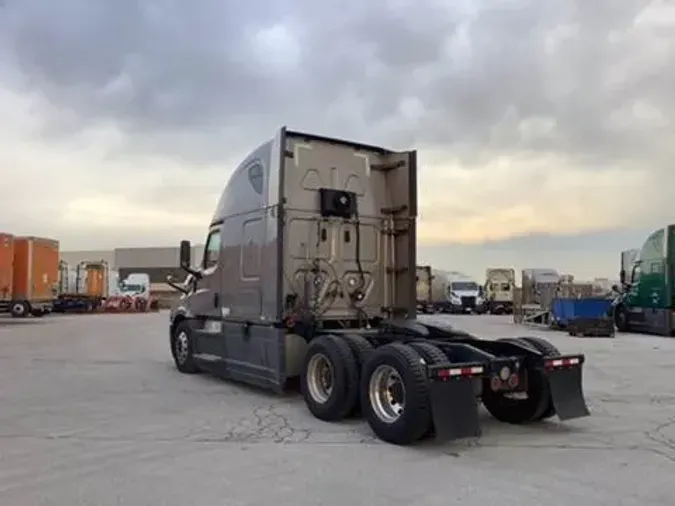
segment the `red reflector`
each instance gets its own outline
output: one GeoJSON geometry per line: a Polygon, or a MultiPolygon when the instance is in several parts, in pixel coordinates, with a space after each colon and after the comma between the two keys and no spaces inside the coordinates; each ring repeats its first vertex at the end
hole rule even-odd
{"type": "Polygon", "coordinates": [[[550,368],[557,368],[575,366],[580,364],[580,359],[576,357],[571,358],[567,358],[555,359],[546,360],[545,367],[550,368]]]}
{"type": "Polygon", "coordinates": [[[455,377],[466,376],[470,376],[482,374],[484,370],[482,366],[475,366],[473,367],[463,367],[445,369],[441,369],[437,371],[437,376],[441,378],[455,377]]]}

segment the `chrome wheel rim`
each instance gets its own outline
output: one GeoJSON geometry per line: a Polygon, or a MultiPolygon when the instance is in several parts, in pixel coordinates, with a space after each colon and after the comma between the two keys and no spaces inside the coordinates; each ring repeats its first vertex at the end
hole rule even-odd
{"type": "Polygon", "coordinates": [[[389,365],[384,364],[377,367],[371,375],[369,383],[369,398],[371,406],[375,415],[382,421],[389,424],[396,422],[403,415],[405,408],[405,388],[401,376],[395,368],[389,365]]]}
{"type": "Polygon", "coordinates": [[[25,306],[22,304],[15,304],[13,308],[14,313],[20,315],[24,314],[25,312],[25,306]]]}
{"type": "Polygon", "coordinates": [[[317,402],[322,404],[327,402],[333,390],[335,378],[332,364],[326,356],[320,353],[316,353],[310,359],[307,368],[307,384],[310,396],[317,402]]]}
{"type": "Polygon", "coordinates": [[[183,363],[187,360],[189,353],[189,341],[187,333],[184,330],[177,335],[175,342],[175,351],[176,357],[179,363],[183,363]]]}

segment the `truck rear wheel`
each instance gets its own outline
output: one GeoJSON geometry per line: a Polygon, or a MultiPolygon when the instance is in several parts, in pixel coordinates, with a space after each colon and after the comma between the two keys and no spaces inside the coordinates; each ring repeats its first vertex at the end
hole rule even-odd
{"type": "Polygon", "coordinates": [[[379,348],[370,356],[363,368],[360,391],[361,401],[361,410],[369,425],[377,437],[386,442],[401,445],[413,443],[428,433],[432,425],[428,383],[425,365],[421,355],[411,347],[398,343],[392,343],[379,348]]]}
{"type": "Polygon", "coordinates": [[[358,372],[355,357],[345,339],[332,335],[326,335],[315,338],[311,341],[306,353],[301,374],[301,390],[306,404],[309,410],[316,418],[326,421],[337,421],[346,417],[355,407],[358,394],[358,372]]]}
{"type": "Polygon", "coordinates": [[[10,310],[11,316],[15,318],[23,318],[27,316],[30,312],[30,305],[26,302],[16,302],[12,304],[10,310]]]}
{"type": "MultiPolygon", "coordinates": [[[[357,378],[361,378],[361,373],[363,366],[369,355],[374,349],[373,345],[365,338],[357,334],[346,334],[341,336],[349,346],[353,355],[357,371],[357,378]]],[[[357,415],[360,411],[360,396],[358,390],[358,381],[357,383],[357,397],[352,413],[357,415]]]]}
{"type": "Polygon", "coordinates": [[[542,371],[530,368],[527,372],[527,387],[525,392],[496,392],[491,389],[488,379],[484,381],[482,399],[483,404],[489,413],[496,419],[502,422],[513,424],[520,424],[537,421],[543,418],[550,408],[551,404],[551,395],[548,380],[542,371]]]}
{"type": "MultiPolygon", "coordinates": [[[[561,355],[560,351],[550,342],[544,339],[536,337],[522,337],[521,340],[531,344],[534,348],[547,356],[553,357],[557,357],[561,355]]],[[[551,395],[549,394],[548,406],[537,420],[544,420],[552,417],[556,415],[556,412],[551,395]]]]}
{"type": "Polygon", "coordinates": [[[429,343],[421,341],[415,341],[407,343],[407,345],[416,351],[424,360],[429,365],[447,362],[449,361],[445,354],[437,347],[429,343]]]}

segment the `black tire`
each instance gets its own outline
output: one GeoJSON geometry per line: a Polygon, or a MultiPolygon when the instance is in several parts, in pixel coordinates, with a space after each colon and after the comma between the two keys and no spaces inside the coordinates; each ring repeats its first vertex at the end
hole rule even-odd
{"type": "MultiPolygon", "coordinates": [[[[443,351],[433,344],[421,341],[415,341],[407,343],[407,345],[414,349],[424,360],[427,365],[435,365],[449,362],[449,359],[443,351]]],[[[432,422],[427,433],[422,437],[429,437],[433,436],[435,429],[432,418],[432,422]]]]}
{"type": "Polygon", "coordinates": [[[618,304],[614,309],[613,313],[613,317],[614,323],[616,327],[619,332],[630,332],[630,326],[628,316],[628,312],[624,304],[618,304]]]}
{"type": "MultiPolygon", "coordinates": [[[[557,357],[561,356],[559,349],[547,340],[542,338],[534,337],[522,337],[521,339],[532,345],[534,348],[548,356],[553,357],[557,357]]],[[[548,406],[539,418],[534,421],[549,419],[556,415],[556,411],[551,397],[549,394],[549,399],[548,406]]]]}
{"type": "Polygon", "coordinates": [[[532,347],[548,356],[552,356],[554,357],[561,356],[560,350],[549,341],[545,339],[537,337],[531,337],[526,337],[517,338],[526,342],[532,346],[532,347]]]}
{"type": "Polygon", "coordinates": [[[437,347],[429,343],[420,341],[415,341],[407,343],[407,345],[416,351],[424,360],[428,365],[432,365],[440,363],[449,362],[449,360],[445,354],[437,347]]]}
{"type": "Polygon", "coordinates": [[[12,304],[10,310],[11,316],[15,318],[26,318],[31,311],[30,305],[26,302],[16,302],[12,304]]]}
{"type": "Polygon", "coordinates": [[[360,386],[361,408],[363,415],[371,429],[379,439],[393,444],[404,445],[414,443],[430,431],[432,423],[428,381],[426,375],[426,367],[420,354],[412,348],[400,343],[391,343],[375,350],[364,365],[360,386]],[[378,368],[383,365],[391,367],[400,377],[405,393],[405,402],[403,411],[396,420],[389,422],[382,419],[374,410],[369,393],[371,378],[378,368]]]}
{"type": "MultiPolygon", "coordinates": [[[[326,335],[315,338],[311,341],[305,356],[300,378],[302,395],[309,410],[316,418],[326,421],[338,421],[344,419],[355,407],[358,397],[358,372],[355,356],[346,340],[333,335],[326,335]],[[312,380],[312,376],[319,373],[312,372],[318,361],[326,361],[331,370],[331,384],[330,391],[325,393],[325,398],[321,398],[316,389],[321,387],[312,380]]],[[[328,387],[323,386],[328,391],[328,387]]]]}
{"type": "Polygon", "coordinates": [[[177,324],[171,336],[171,351],[176,367],[181,373],[188,374],[195,374],[200,372],[193,355],[194,348],[193,345],[194,339],[191,327],[189,321],[185,320],[177,324]]]}
{"type": "MultiPolygon", "coordinates": [[[[483,388],[482,402],[488,412],[499,421],[511,424],[522,424],[541,420],[545,417],[553,416],[550,412],[552,406],[550,388],[547,377],[542,370],[528,369],[527,399],[515,399],[506,397],[504,393],[491,391],[488,380],[485,381],[483,388]]],[[[518,342],[534,350],[545,352],[537,347],[546,344],[552,347],[547,341],[536,338],[523,337],[499,339],[505,341],[518,342]]]]}
{"type": "MultiPolygon", "coordinates": [[[[363,365],[374,349],[373,345],[365,338],[357,334],[347,334],[341,336],[349,346],[355,361],[357,372],[357,387],[358,385],[358,379],[360,379],[363,365]]],[[[357,388],[357,398],[353,409],[350,414],[356,415],[360,413],[360,399],[358,386],[357,388]]]]}

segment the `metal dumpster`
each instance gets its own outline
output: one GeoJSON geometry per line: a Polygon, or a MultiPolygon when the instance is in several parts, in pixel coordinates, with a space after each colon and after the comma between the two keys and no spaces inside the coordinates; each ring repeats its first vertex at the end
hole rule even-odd
{"type": "Polygon", "coordinates": [[[553,299],[551,307],[551,317],[552,325],[558,328],[566,328],[570,322],[581,318],[586,319],[606,319],[610,313],[612,301],[609,299],[598,297],[578,298],[557,298],[553,299]]]}

